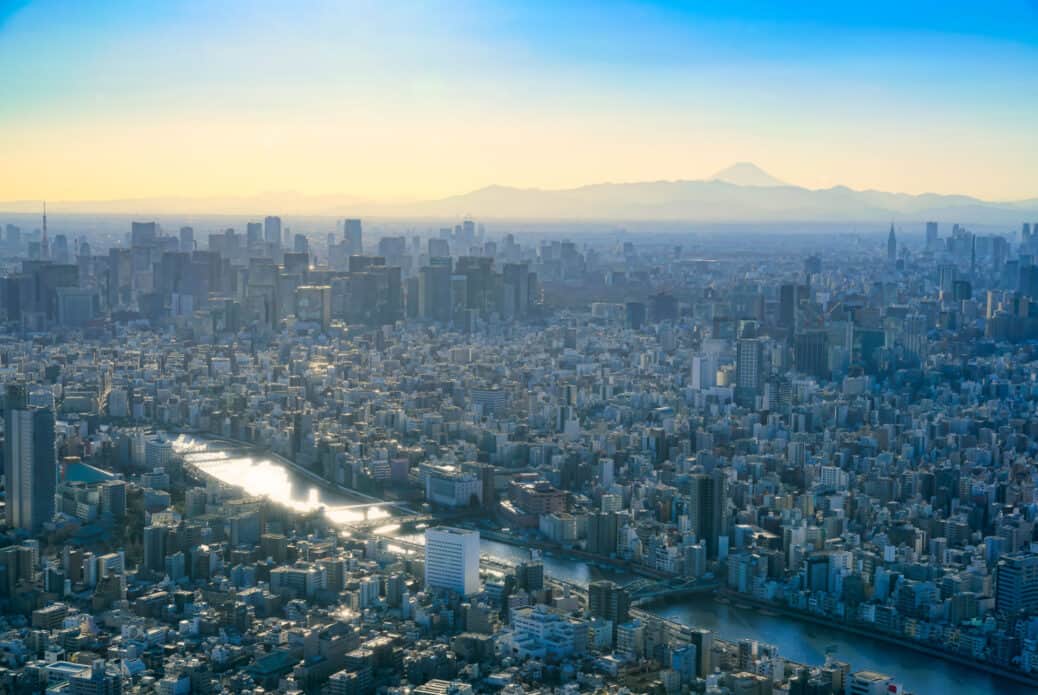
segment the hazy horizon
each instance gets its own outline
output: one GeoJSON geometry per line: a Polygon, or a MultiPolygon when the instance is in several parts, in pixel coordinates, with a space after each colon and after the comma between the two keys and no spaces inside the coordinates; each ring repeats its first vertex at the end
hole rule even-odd
{"type": "Polygon", "coordinates": [[[0,83],[0,201],[91,201],[257,197],[271,191],[347,198],[367,204],[439,200],[492,186],[562,190],[611,181],[699,181],[736,162],[750,161],[783,181],[815,191],[843,185],[858,190],[965,195],[991,202],[1038,198],[1038,144],[1032,121],[1038,107],[1038,13],[1028,0],[998,3],[998,12],[964,3],[881,4],[847,8],[741,2],[706,8],[671,2],[570,4],[479,2],[428,4],[314,2],[286,9],[277,3],[183,3],[143,7],[129,2],[63,2],[5,3],[0,10],[0,64],[7,79],[0,83]]]}
{"type": "MultiPolygon", "coordinates": [[[[63,199],[0,199],[0,206],[7,203],[28,204],[43,203],[65,205],[84,203],[101,203],[140,200],[172,200],[197,201],[238,199],[243,200],[281,196],[290,199],[332,199],[353,202],[359,205],[403,205],[444,200],[493,189],[506,189],[519,191],[562,192],[609,185],[622,186],[630,185],[717,182],[749,187],[783,187],[800,188],[810,191],[822,191],[845,187],[859,193],[881,192],[910,196],[938,195],[970,197],[992,203],[1027,203],[1038,201],[1038,187],[1035,194],[1016,198],[997,198],[987,199],[958,191],[944,192],[925,190],[915,193],[904,191],[873,188],[857,188],[840,183],[814,188],[783,179],[749,161],[740,161],[708,174],[678,178],[652,178],[640,180],[605,180],[589,181],[570,186],[520,186],[491,181],[472,189],[455,191],[445,195],[426,198],[409,196],[369,197],[351,195],[348,191],[315,194],[293,189],[276,189],[245,191],[233,194],[213,195],[186,195],[171,193],[134,197],[63,199]],[[760,175],[772,178],[773,182],[747,183],[728,176],[729,173],[744,168],[756,170],[760,175]]],[[[200,213],[205,214],[223,214],[215,211],[200,213]]]]}
{"type": "MultiPolygon", "coordinates": [[[[748,162],[740,162],[697,180],[592,183],[569,189],[519,188],[492,184],[473,191],[432,200],[374,201],[347,195],[307,195],[297,192],[274,192],[235,196],[166,196],[89,201],[45,201],[52,214],[109,215],[253,216],[274,213],[292,216],[337,218],[360,216],[369,219],[396,220],[454,220],[466,217],[500,220],[613,222],[766,223],[866,223],[891,220],[910,223],[931,220],[987,225],[1016,225],[1020,219],[1038,218],[1038,198],[1020,201],[986,201],[966,196],[951,196],[929,193],[918,195],[872,190],[860,191],[841,186],[824,189],[807,189],[782,180],[748,162]]],[[[44,201],[0,201],[0,214],[37,214],[42,212],[44,201]]]]}

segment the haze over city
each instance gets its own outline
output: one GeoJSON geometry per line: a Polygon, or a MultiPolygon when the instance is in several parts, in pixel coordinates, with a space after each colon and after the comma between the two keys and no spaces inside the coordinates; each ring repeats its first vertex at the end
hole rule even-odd
{"type": "Polygon", "coordinates": [[[1038,3],[870,2],[459,1],[0,1],[0,695],[905,695],[1038,694],[1038,3]]]}

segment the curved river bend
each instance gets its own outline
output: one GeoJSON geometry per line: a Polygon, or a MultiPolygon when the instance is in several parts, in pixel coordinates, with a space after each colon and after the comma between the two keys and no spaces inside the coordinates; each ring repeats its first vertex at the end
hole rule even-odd
{"type": "MultiPolygon", "coordinates": [[[[833,652],[838,659],[849,663],[854,671],[872,670],[890,674],[916,695],[939,695],[943,693],[974,695],[993,693],[1038,695],[1038,690],[962,666],[923,655],[889,644],[776,615],[765,615],[754,609],[716,603],[710,596],[700,595],[645,608],[667,618],[708,629],[724,639],[733,641],[748,638],[776,645],[783,656],[798,662],[814,665],[824,664],[827,649],[833,652]]],[[[251,494],[268,496],[271,500],[302,512],[323,508],[331,520],[343,524],[367,518],[386,518],[389,523],[392,512],[390,507],[373,506],[339,493],[320,489],[272,457],[253,458],[211,446],[201,439],[182,436],[175,441],[176,450],[195,466],[222,482],[239,487],[251,494]]],[[[622,583],[633,577],[602,570],[583,561],[547,554],[542,558],[546,574],[577,583],[585,583],[603,577],[622,583]]],[[[529,558],[526,549],[484,539],[481,543],[483,553],[514,562],[529,558]]],[[[410,536],[407,540],[420,541],[420,536],[410,536]]]]}

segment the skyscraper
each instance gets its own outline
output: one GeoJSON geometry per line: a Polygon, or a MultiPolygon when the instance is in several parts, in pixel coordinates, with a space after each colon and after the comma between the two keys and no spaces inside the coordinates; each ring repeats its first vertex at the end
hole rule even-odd
{"type": "Polygon", "coordinates": [[[451,276],[450,259],[446,258],[446,264],[437,264],[420,268],[418,282],[419,287],[418,304],[418,315],[424,319],[448,322],[451,312],[450,283],[451,276]]]}
{"type": "Polygon", "coordinates": [[[693,628],[691,632],[690,639],[691,644],[695,647],[697,659],[696,672],[697,677],[704,678],[712,672],[711,666],[713,647],[713,633],[708,630],[699,628],[693,628]]]}
{"type": "Polygon", "coordinates": [[[181,252],[189,253],[195,250],[195,244],[194,229],[189,226],[180,227],[179,234],[179,247],[181,252]]]}
{"type": "Polygon", "coordinates": [[[809,298],[809,287],[805,285],[789,283],[780,286],[779,321],[780,325],[789,328],[793,328],[796,324],[796,313],[799,306],[809,298]]]}
{"type": "Polygon", "coordinates": [[[435,527],[425,530],[425,583],[428,588],[449,590],[464,596],[475,594],[480,590],[479,573],[479,557],[480,539],[479,532],[446,527],[435,527]]]}
{"type": "Polygon", "coordinates": [[[52,410],[27,405],[27,393],[23,385],[9,385],[5,395],[5,451],[7,490],[7,520],[9,525],[36,533],[52,518],[55,510],[54,499],[57,482],[57,461],[55,443],[55,420],[52,410]]]}
{"type": "Polygon", "coordinates": [[[610,555],[616,552],[617,548],[618,526],[618,520],[615,512],[594,512],[588,515],[587,548],[588,552],[603,555],[610,555]]]}
{"type": "Polygon", "coordinates": [[[502,279],[502,290],[503,294],[502,311],[503,315],[521,317],[526,316],[528,312],[529,298],[529,278],[530,274],[528,265],[524,263],[507,263],[503,266],[502,279]]]}
{"type": "Polygon", "coordinates": [[[887,242],[887,255],[888,261],[892,263],[896,261],[897,253],[897,242],[893,222],[891,224],[887,242]]]}
{"type": "Polygon", "coordinates": [[[154,246],[158,235],[158,225],[154,222],[131,222],[131,246],[136,248],[154,246]]]}
{"type": "Polygon", "coordinates": [[[277,216],[267,216],[264,220],[264,237],[267,242],[280,247],[282,238],[281,218],[277,216]]]}
{"type": "Polygon", "coordinates": [[[615,640],[617,626],[630,620],[630,597],[627,591],[613,582],[605,579],[589,583],[588,590],[588,610],[591,616],[611,621],[613,625],[613,639],[615,640]]]}
{"type": "Polygon", "coordinates": [[[780,288],[779,318],[779,322],[782,326],[789,327],[793,327],[795,323],[795,318],[797,286],[794,284],[783,284],[780,288]]]}
{"type": "Polygon", "coordinates": [[[926,224],[926,248],[931,251],[935,250],[939,243],[939,232],[938,223],[935,221],[928,221],[926,224]]]}
{"type": "Polygon", "coordinates": [[[719,539],[723,532],[723,509],[725,497],[725,478],[719,470],[714,470],[711,474],[697,473],[690,476],[690,499],[693,528],[698,538],[706,543],[708,555],[712,560],[718,556],[719,539]]]}
{"type": "Polygon", "coordinates": [[[649,297],[649,302],[648,311],[650,320],[654,322],[671,321],[676,321],[678,317],[678,303],[676,298],[672,295],[666,292],[659,292],[649,297]]]}
{"type": "Polygon", "coordinates": [[[361,219],[344,219],[343,226],[344,240],[347,246],[347,255],[363,254],[362,222],[361,219]]]}
{"type": "Polygon", "coordinates": [[[695,355],[692,359],[691,380],[690,384],[692,389],[699,390],[704,390],[716,386],[716,377],[718,365],[717,357],[713,354],[695,355]]]}
{"type": "Polygon", "coordinates": [[[144,553],[143,566],[146,570],[160,574],[164,571],[168,547],[168,528],[163,525],[150,525],[143,528],[143,549],[144,553]]]}
{"type": "Polygon", "coordinates": [[[829,366],[829,335],[827,331],[815,329],[796,334],[794,342],[794,363],[797,371],[820,378],[828,378],[830,373],[829,366]]]}
{"type": "Polygon", "coordinates": [[[46,205],[45,201],[43,205],[42,226],[41,251],[40,255],[43,260],[50,260],[50,254],[48,234],[47,223],[46,205]]]}
{"type": "Polygon", "coordinates": [[[251,247],[260,244],[263,239],[262,232],[263,234],[262,224],[258,222],[250,222],[246,224],[246,234],[247,244],[251,247]]]}
{"type": "Polygon", "coordinates": [[[737,345],[736,378],[736,402],[752,405],[755,396],[758,395],[765,376],[763,342],[756,338],[739,338],[737,345]]]}

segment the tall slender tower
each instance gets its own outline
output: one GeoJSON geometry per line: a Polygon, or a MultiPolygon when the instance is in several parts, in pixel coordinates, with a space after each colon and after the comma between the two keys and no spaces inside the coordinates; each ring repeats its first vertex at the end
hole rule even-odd
{"type": "Polygon", "coordinates": [[[55,420],[52,410],[29,406],[26,386],[19,384],[8,384],[5,393],[5,474],[7,482],[7,521],[9,526],[26,529],[31,533],[38,533],[42,526],[52,518],[55,510],[54,502],[57,480],[57,465],[55,443],[55,420]]]}
{"type": "Polygon", "coordinates": [[[40,251],[42,260],[49,260],[50,256],[49,241],[48,237],[47,224],[46,203],[44,200],[43,205],[42,228],[42,235],[40,251]]]}
{"type": "Polygon", "coordinates": [[[264,233],[265,241],[274,245],[279,248],[282,243],[282,227],[281,218],[277,216],[267,216],[264,220],[264,233]]]}
{"type": "Polygon", "coordinates": [[[888,260],[892,263],[896,262],[897,254],[897,242],[893,223],[891,223],[890,229],[887,242],[887,254],[888,260]]]}

